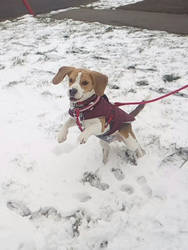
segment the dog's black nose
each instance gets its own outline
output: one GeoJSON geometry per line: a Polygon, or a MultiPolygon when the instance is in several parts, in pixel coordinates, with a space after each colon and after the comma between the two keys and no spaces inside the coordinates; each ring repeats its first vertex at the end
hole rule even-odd
{"type": "Polygon", "coordinates": [[[69,95],[72,97],[74,97],[78,90],[75,88],[73,88],[69,90],[69,95]]]}

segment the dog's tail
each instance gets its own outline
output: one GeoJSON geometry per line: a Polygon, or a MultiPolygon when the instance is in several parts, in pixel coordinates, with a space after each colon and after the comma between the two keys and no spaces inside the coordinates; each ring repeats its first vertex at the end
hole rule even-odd
{"type": "MultiPolygon", "coordinates": [[[[135,117],[136,116],[142,111],[145,106],[145,104],[139,104],[134,110],[129,113],[131,115],[135,117]]],[[[142,101],[146,101],[150,99],[150,95],[149,95],[142,101]]]]}

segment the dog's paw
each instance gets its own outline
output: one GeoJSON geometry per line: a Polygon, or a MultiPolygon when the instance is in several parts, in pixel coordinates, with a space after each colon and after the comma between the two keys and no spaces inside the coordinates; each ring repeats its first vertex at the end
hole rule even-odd
{"type": "Polygon", "coordinates": [[[78,142],[81,144],[85,144],[87,142],[88,138],[84,133],[81,133],[79,137],[78,138],[78,142]]]}
{"type": "Polygon", "coordinates": [[[126,149],[125,155],[128,162],[132,165],[136,166],[137,164],[137,157],[136,152],[134,152],[128,149],[127,151],[126,149]]]}
{"type": "Polygon", "coordinates": [[[60,131],[57,138],[58,142],[59,143],[60,143],[64,142],[67,138],[68,131],[67,130],[64,130],[60,131]]]}

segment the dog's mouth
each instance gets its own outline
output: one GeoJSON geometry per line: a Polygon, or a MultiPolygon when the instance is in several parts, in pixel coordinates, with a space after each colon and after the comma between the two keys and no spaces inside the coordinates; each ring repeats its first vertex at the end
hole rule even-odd
{"type": "Polygon", "coordinates": [[[81,98],[70,97],[70,99],[69,97],[70,101],[75,102],[79,101],[81,98]]]}

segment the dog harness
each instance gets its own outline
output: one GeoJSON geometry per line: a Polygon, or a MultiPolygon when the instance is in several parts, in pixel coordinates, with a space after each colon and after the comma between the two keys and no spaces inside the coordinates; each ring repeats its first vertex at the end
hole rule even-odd
{"type": "Polygon", "coordinates": [[[88,99],[82,102],[77,102],[79,103],[74,104],[73,108],[69,108],[69,113],[72,117],[76,118],[76,122],[80,130],[83,131],[84,129],[82,125],[82,121],[85,120],[94,118],[105,117],[105,128],[109,125],[110,125],[110,129],[104,134],[96,136],[106,141],[108,141],[112,139],[113,134],[121,128],[124,123],[129,123],[135,120],[135,118],[133,115],[129,114],[122,110],[120,108],[109,102],[108,97],[105,95],[101,96],[93,95],[88,99]]]}

